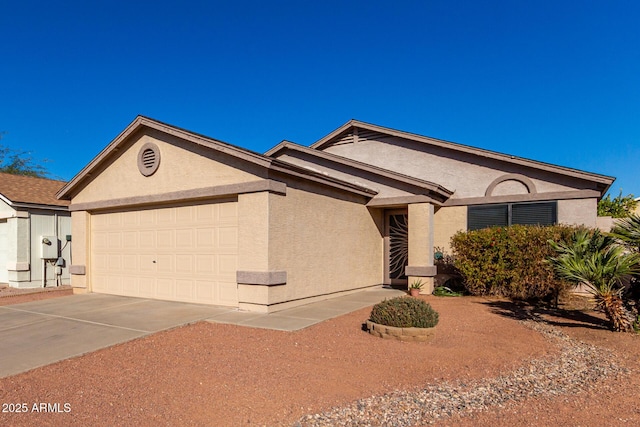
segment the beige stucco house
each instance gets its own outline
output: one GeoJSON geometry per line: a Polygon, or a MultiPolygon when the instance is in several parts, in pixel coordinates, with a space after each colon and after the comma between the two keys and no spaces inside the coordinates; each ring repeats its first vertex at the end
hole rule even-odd
{"type": "Polygon", "coordinates": [[[65,183],[60,181],[4,173],[0,173],[0,283],[19,288],[50,286],[61,284],[69,284],[70,278],[68,264],[70,257],[70,243],[66,239],[71,233],[71,216],[68,209],[69,201],[56,199],[56,194],[65,183]],[[49,243],[43,245],[43,238],[49,243]]]}
{"type": "Polygon", "coordinates": [[[614,178],[497,153],[351,120],[308,148],[284,141],[263,155],[147,118],[138,117],[57,194],[60,199],[71,201],[74,246],[70,280],[76,290],[230,306],[253,311],[269,312],[383,284],[404,286],[418,277],[431,285],[435,274],[434,247],[447,247],[454,232],[495,224],[540,223],[596,224],[596,204],[612,183],[614,178]]]}

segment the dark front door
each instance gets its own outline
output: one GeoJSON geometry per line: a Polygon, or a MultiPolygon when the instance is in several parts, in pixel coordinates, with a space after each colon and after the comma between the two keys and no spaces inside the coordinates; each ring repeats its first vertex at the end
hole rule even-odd
{"type": "Polygon", "coordinates": [[[390,210],[385,212],[385,255],[386,259],[385,266],[385,283],[392,285],[407,286],[407,278],[405,274],[405,268],[408,264],[408,215],[407,210],[390,210]]]}

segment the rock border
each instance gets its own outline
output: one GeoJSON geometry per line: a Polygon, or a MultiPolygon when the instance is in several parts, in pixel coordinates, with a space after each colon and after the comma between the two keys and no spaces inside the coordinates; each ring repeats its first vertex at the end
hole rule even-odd
{"type": "Polygon", "coordinates": [[[418,328],[414,327],[406,328],[402,328],[377,324],[367,319],[366,325],[367,331],[372,335],[385,339],[392,339],[411,342],[427,342],[432,340],[435,335],[435,327],[429,328],[418,328]]]}

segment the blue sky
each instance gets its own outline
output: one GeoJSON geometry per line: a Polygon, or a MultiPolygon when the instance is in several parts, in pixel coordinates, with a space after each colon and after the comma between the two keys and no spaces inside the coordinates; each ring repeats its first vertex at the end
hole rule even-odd
{"type": "Polygon", "coordinates": [[[533,159],[617,177],[611,192],[640,193],[640,2],[634,0],[590,1],[330,1],[135,1],[24,1],[0,4],[0,130],[5,132],[2,145],[28,151],[37,159],[49,159],[47,166],[53,176],[69,180],[140,114],[263,153],[284,138],[308,146],[352,118],[380,125],[533,159]]]}

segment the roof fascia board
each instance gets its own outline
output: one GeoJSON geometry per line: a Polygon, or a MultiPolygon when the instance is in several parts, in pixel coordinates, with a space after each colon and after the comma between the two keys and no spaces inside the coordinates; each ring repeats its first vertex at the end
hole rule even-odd
{"type": "Polygon", "coordinates": [[[13,202],[2,194],[0,192],[0,200],[4,201],[7,205],[12,206],[13,206],[13,202]]]}
{"type": "Polygon", "coordinates": [[[357,161],[340,156],[334,154],[316,150],[286,141],[277,146],[278,150],[273,149],[269,151],[274,155],[281,151],[288,149],[301,152],[313,156],[328,160],[332,162],[344,165],[355,169],[364,171],[390,179],[422,188],[437,193],[446,198],[451,196],[453,192],[438,184],[415,178],[382,168],[357,161]]]}
{"type": "Polygon", "coordinates": [[[300,177],[352,192],[370,197],[378,193],[363,187],[354,186],[349,183],[327,177],[315,176],[310,173],[301,173],[296,166],[256,153],[182,129],[143,116],[139,116],[113,140],[86,166],[70,181],[58,191],[56,195],[58,199],[69,198],[74,189],[86,179],[90,177],[93,170],[113,153],[117,151],[119,146],[134,133],[144,127],[156,130],[227,154],[253,163],[271,170],[276,170],[283,173],[300,177]],[[273,162],[278,162],[281,164],[274,168],[273,162]]]}
{"type": "Polygon", "coordinates": [[[501,196],[479,197],[474,197],[455,199],[450,199],[443,204],[443,206],[464,206],[484,204],[494,204],[518,202],[531,202],[557,200],[581,199],[598,198],[600,193],[596,190],[573,190],[571,191],[563,191],[543,193],[508,195],[501,196]]]}
{"type": "Polygon", "coordinates": [[[248,161],[265,167],[269,166],[271,160],[263,156],[238,147],[181,129],[143,116],[139,116],[130,124],[113,140],[86,166],[64,186],[60,189],[56,195],[59,200],[69,196],[71,191],[85,179],[91,176],[91,172],[109,156],[118,150],[118,148],[128,137],[143,127],[154,129],[169,135],[175,136],[180,138],[248,161]]]}
{"type": "Polygon", "coordinates": [[[354,120],[352,120],[336,130],[310,146],[311,148],[319,150],[329,141],[350,127],[354,127],[366,129],[401,138],[476,155],[528,167],[539,169],[550,172],[562,174],[586,180],[605,184],[607,189],[612,184],[615,179],[614,177],[593,173],[519,157],[448,141],[397,130],[354,120]]]}
{"type": "Polygon", "coordinates": [[[140,127],[142,119],[142,116],[138,116],[92,160],[82,169],[65,185],[60,189],[56,195],[57,199],[62,199],[68,196],[71,190],[79,184],[85,179],[91,176],[91,171],[99,164],[126,139],[140,127]]]}
{"type": "Polygon", "coordinates": [[[163,132],[170,135],[174,136],[223,152],[266,167],[270,164],[270,159],[261,154],[255,153],[245,149],[202,135],[161,122],[150,118],[142,117],[142,124],[146,126],[163,132]]]}
{"type": "Polygon", "coordinates": [[[367,203],[367,207],[376,207],[378,208],[383,207],[387,208],[401,206],[405,206],[409,204],[422,203],[430,203],[437,207],[442,206],[442,202],[425,195],[415,195],[411,196],[388,197],[380,198],[375,197],[367,203]]]}
{"type": "Polygon", "coordinates": [[[16,202],[10,206],[15,209],[35,209],[46,210],[65,211],[69,211],[68,206],[50,205],[16,202]]]}
{"type": "Polygon", "coordinates": [[[332,132],[321,139],[312,144],[309,148],[316,149],[320,149],[324,144],[340,134],[351,127],[355,127],[358,122],[352,119],[332,132]]]}
{"type": "Polygon", "coordinates": [[[353,184],[334,178],[327,177],[301,167],[278,160],[278,164],[273,164],[270,169],[270,170],[302,178],[306,180],[312,181],[349,192],[364,196],[370,198],[378,194],[375,190],[353,184]]]}

